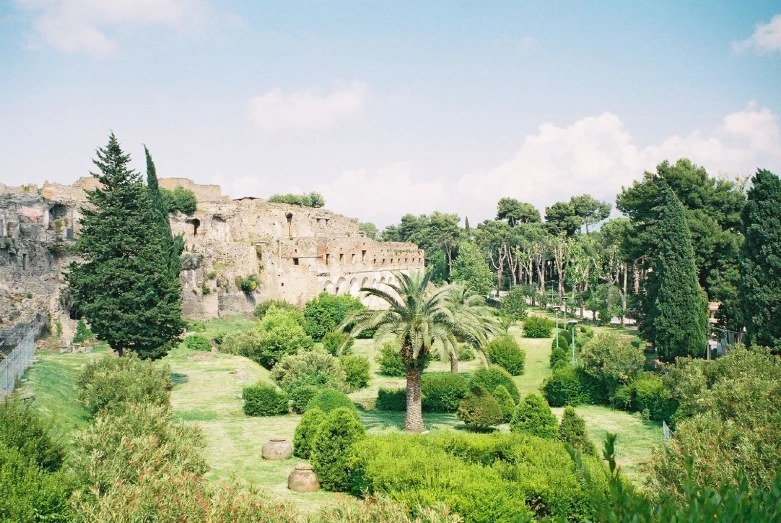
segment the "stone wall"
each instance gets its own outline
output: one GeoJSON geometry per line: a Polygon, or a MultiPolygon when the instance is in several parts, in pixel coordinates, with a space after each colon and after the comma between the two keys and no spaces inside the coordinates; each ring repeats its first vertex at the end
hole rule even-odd
{"type": "MultiPolygon", "coordinates": [[[[187,317],[201,320],[236,314],[251,314],[256,304],[268,299],[283,299],[300,306],[321,292],[358,296],[360,287],[394,281],[393,272],[424,268],[423,252],[413,244],[375,242],[358,230],[358,220],[320,209],[274,203],[258,198],[231,199],[222,195],[219,185],[197,185],[184,178],[160,179],[160,186],[169,189],[181,186],[193,191],[198,199],[197,210],[191,215],[177,214],[170,216],[173,234],[183,234],[186,251],[182,254],[183,310],[187,317]],[[259,284],[253,292],[245,293],[240,288],[241,281],[253,275],[259,284]]],[[[93,177],[83,177],[71,186],[47,183],[42,187],[0,187],[0,322],[10,322],[30,312],[47,309],[68,335],[75,327],[68,315],[62,270],[69,261],[64,249],[79,233],[80,208],[86,205],[85,192],[99,185],[93,177]]]]}

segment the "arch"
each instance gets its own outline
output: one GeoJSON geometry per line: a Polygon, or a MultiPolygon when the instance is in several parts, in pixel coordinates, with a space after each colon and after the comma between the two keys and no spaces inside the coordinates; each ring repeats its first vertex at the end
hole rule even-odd
{"type": "Polygon", "coordinates": [[[193,227],[193,234],[194,236],[198,234],[198,227],[199,229],[201,223],[199,219],[195,218],[191,219],[186,220],[186,223],[190,223],[193,227]]]}
{"type": "Polygon", "coordinates": [[[343,277],[340,277],[337,282],[336,285],[336,294],[338,295],[342,295],[348,292],[349,288],[347,280],[343,277]]]}
{"type": "Polygon", "coordinates": [[[324,286],[324,292],[326,292],[330,294],[335,294],[335,287],[333,283],[329,280],[328,282],[327,280],[324,286]]]}
{"type": "Polygon", "coordinates": [[[349,291],[350,295],[354,297],[358,297],[360,293],[359,290],[360,288],[359,283],[357,278],[352,278],[350,281],[349,287],[349,291]]]}

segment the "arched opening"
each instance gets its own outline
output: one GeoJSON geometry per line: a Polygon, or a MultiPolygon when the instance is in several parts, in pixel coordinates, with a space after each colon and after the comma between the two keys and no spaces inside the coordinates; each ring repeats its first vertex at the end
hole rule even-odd
{"type": "Polygon", "coordinates": [[[293,214],[289,212],[285,215],[287,221],[288,227],[288,235],[291,239],[292,237],[292,224],[293,214]]]}
{"type": "Polygon", "coordinates": [[[193,234],[195,237],[198,233],[198,230],[201,224],[199,219],[195,218],[193,219],[189,219],[185,221],[193,226],[193,234]]]}
{"type": "Polygon", "coordinates": [[[352,278],[350,282],[350,287],[349,291],[351,296],[356,297],[360,296],[359,295],[359,290],[360,288],[359,283],[357,278],[352,278]]]}
{"type": "Polygon", "coordinates": [[[337,295],[341,295],[345,294],[349,291],[349,287],[348,283],[346,279],[342,277],[337,282],[336,289],[336,293],[337,295]]]}
{"type": "Polygon", "coordinates": [[[331,281],[327,281],[324,286],[324,292],[326,292],[330,294],[335,294],[335,289],[334,285],[331,281]]]}
{"type": "Polygon", "coordinates": [[[61,230],[63,227],[68,225],[66,220],[67,214],[67,207],[61,204],[54,204],[49,210],[49,229],[55,229],[59,228],[61,230]]]}

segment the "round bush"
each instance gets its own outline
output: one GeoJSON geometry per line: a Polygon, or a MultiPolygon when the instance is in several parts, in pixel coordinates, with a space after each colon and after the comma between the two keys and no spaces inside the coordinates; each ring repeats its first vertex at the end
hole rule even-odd
{"type": "Polygon", "coordinates": [[[555,439],[558,437],[558,423],[549,406],[542,397],[536,394],[529,394],[523,400],[516,409],[511,422],[511,432],[521,432],[542,438],[555,439]]]}
{"type": "Polygon", "coordinates": [[[289,391],[294,383],[298,385],[306,384],[321,387],[327,387],[344,391],[348,389],[346,382],[346,373],[338,359],[327,353],[316,351],[306,351],[298,354],[285,356],[274,367],[271,372],[272,379],[284,390],[289,391]]]}
{"type": "Polygon", "coordinates": [[[376,409],[382,411],[406,411],[406,388],[390,388],[392,389],[379,388],[376,403],[376,409]]]}
{"type": "Polygon", "coordinates": [[[457,412],[457,417],[465,423],[469,427],[477,429],[485,429],[498,424],[502,423],[503,419],[502,409],[497,401],[484,387],[478,385],[472,387],[469,392],[460,403],[457,412]]]}
{"type": "Polygon", "coordinates": [[[353,449],[355,443],[365,438],[365,429],[358,419],[355,411],[347,408],[338,408],[329,413],[316,432],[313,441],[310,455],[313,469],[324,490],[345,492],[349,490],[350,473],[356,462],[353,449]]]}
{"type": "Polygon", "coordinates": [[[520,400],[520,394],[516,385],[511,375],[504,369],[496,365],[492,365],[488,368],[481,368],[474,372],[471,378],[470,386],[480,385],[489,391],[494,391],[499,385],[503,385],[516,403],[520,400]]]}
{"type": "Polygon", "coordinates": [[[513,415],[516,408],[516,404],[507,390],[503,385],[498,385],[492,394],[499,404],[502,411],[503,421],[507,423],[511,421],[513,415]]]}
{"type": "Polygon", "coordinates": [[[311,400],[321,389],[312,385],[298,385],[290,387],[289,397],[293,411],[300,414],[304,413],[308,404],[311,400]]]}
{"type": "Polygon", "coordinates": [[[287,414],[289,410],[287,395],[272,385],[260,383],[253,386],[244,387],[242,396],[244,400],[243,410],[247,416],[273,416],[287,414]]]}
{"type": "Polygon", "coordinates": [[[490,362],[500,366],[509,372],[511,375],[516,376],[522,375],[524,371],[526,354],[514,339],[508,336],[504,336],[493,340],[486,346],[485,351],[490,362]]]}
{"type": "Polygon", "coordinates": [[[587,455],[596,456],[596,449],[593,443],[589,438],[585,422],[582,418],[577,415],[573,407],[569,406],[564,409],[561,423],[559,427],[559,438],[562,442],[570,444],[576,449],[587,455]]]}
{"type": "Polygon", "coordinates": [[[554,321],[544,317],[536,316],[530,316],[523,321],[523,335],[528,338],[547,338],[551,336],[554,326],[554,321]]]}
{"type": "Polygon", "coordinates": [[[186,347],[191,350],[202,351],[211,351],[211,343],[208,338],[202,335],[196,334],[186,337],[184,342],[186,347]]]}
{"type": "Polygon", "coordinates": [[[613,394],[611,401],[616,408],[623,410],[630,410],[633,402],[633,388],[629,385],[620,385],[613,394]]]}
{"type": "Polygon", "coordinates": [[[370,362],[366,357],[353,355],[340,356],[340,362],[346,375],[346,382],[350,390],[353,391],[366,387],[370,378],[370,362]]]}
{"type": "Polygon", "coordinates": [[[650,373],[640,373],[632,383],[633,395],[633,409],[639,411],[648,410],[650,418],[657,421],[665,420],[669,421],[677,408],[677,401],[673,399],[670,390],[665,387],[661,379],[655,375],[650,373]]]}
{"type": "Polygon", "coordinates": [[[462,375],[449,372],[439,372],[437,373],[424,373],[422,377],[422,393],[423,397],[422,406],[424,410],[432,412],[456,412],[462,399],[465,397],[469,389],[467,380],[462,375]]]}
{"type": "Polygon", "coordinates": [[[557,339],[558,341],[558,348],[560,349],[567,350],[570,346],[571,338],[566,330],[559,330],[558,336],[554,336],[553,342],[552,340],[551,345],[551,349],[554,350],[557,348],[557,339]]]}
{"type": "Polygon", "coordinates": [[[330,354],[335,356],[340,355],[350,355],[355,341],[349,334],[338,331],[325,333],[322,339],[324,349],[330,354]]]}
{"type": "Polygon", "coordinates": [[[469,346],[465,344],[461,344],[458,348],[458,361],[473,361],[476,357],[475,351],[469,346]]]}
{"type": "Polygon", "coordinates": [[[559,360],[555,362],[552,368],[553,371],[560,369],[570,367],[571,365],[568,360],[564,360],[560,359],[559,360]]]}
{"type": "Polygon", "coordinates": [[[344,407],[356,412],[356,407],[348,397],[342,392],[332,389],[326,388],[321,390],[311,399],[306,408],[307,411],[313,408],[318,408],[325,413],[329,413],[335,409],[344,407]]]}
{"type": "Polygon", "coordinates": [[[575,406],[584,403],[586,399],[583,392],[579,376],[575,368],[567,364],[560,368],[555,369],[551,377],[546,380],[542,388],[542,392],[549,405],[555,407],[560,407],[568,405],[575,406]]]}
{"type": "Polygon", "coordinates": [[[336,330],[351,312],[365,308],[358,298],[346,294],[337,296],[324,292],[306,303],[303,313],[305,320],[306,333],[316,340],[321,340],[329,332],[336,330]]]}
{"type": "Polygon", "coordinates": [[[556,366],[556,363],[562,361],[566,363],[569,363],[570,358],[567,352],[564,348],[554,348],[551,353],[550,360],[550,367],[553,368],[556,366]]]}
{"type": "Polygon", "coordinates": [[[293,455],[302,459],[308,460],[310,458],[313,441],[317,431],[325,420],[327,416],[320,408],[313,408],[304,413],[295,430],[293,441],[293,455]]]}
{"type": "Polygon", "coordinates": [[[397,347],[393,343],[385,342],[376,357],[376,361],[380,367],[380,373],[387,376],[398,377],[406,377],[406,367],[402,359],[401,354],[397,347]]]}

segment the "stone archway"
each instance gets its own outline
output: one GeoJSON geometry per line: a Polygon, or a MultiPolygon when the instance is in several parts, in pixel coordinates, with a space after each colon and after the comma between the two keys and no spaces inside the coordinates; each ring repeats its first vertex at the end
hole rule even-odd
{"type": "Polygon", "coordinates": [[[336,285],[336,293],[337,295],[341,295],[346,294],[349,290],[349,286],[347,281],[344,277],[340,277],[337,282],[336,285]]]}
{"type": "Polygon", "coordinates": [[[354,297],[358,297],[359,296],[359,292],[360,286],[357,278],[352,278],[350,281],[349,287],[349,291],[350,295],[354,297]]]}
{"type": "Polygon", "coordinates": [[[335,294],[336,290],[335,286],[334,285],[331,281],[327,281],[324,286],[323,290],[328,293],[331,294],[335,294]]]}

